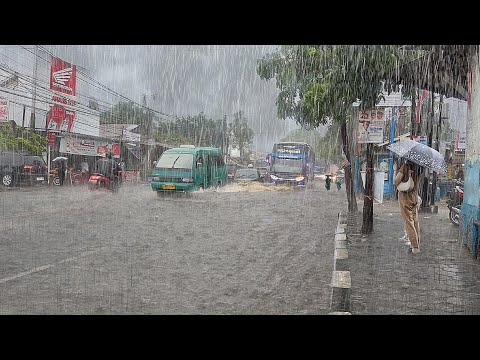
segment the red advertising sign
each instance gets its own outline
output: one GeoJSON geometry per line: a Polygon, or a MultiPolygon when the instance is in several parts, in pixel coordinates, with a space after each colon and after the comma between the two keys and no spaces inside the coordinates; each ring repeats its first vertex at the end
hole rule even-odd
{"type": "Polygon", "coordinates": [[[0,100],[0,122],[7,122],[8,120],[8,100],[0,100]]]}
{"type": "Polygon", "coordinates": [[[55,144],[56,136],[56,134],[52,132],[48,132],[47,136],[48,142],[49,145],[51,146],[55,144]]]}
{"type": "Polygon", "coordinates": [[[120,156],[120,144],[112,144],[112,155],[115,156],[120,156]]]}
{"type": "Polygon", "coordinates": [[[417,108],[416,121],[416,123],[420,123],[420,118],[422,105],[424,101],[427,97],[428,95],[428,91],[426,90],[422,90],[422,92],[420,96],[419,97],[417,108]]]}
{"type": "Polygon", "coordinates": [[[106,145],[99,145],[97,149],[97,154],[101,156],[105,155],[108,151],[109,152],[111,153],[113,157],[119,157],[120,155],[120,144],[108,144],[106,145]]]}
{"type": "Polygon", "coordinates": [[[63,106],[57,105],[53,105],[47,115],[47,130],[59,130],[62,122],[65,117],[65,109],[63,106]]]}
{"type": "Polygon", "coordinates": [[[50,79],[50,89],[54,91],[74,96],[76,95],[76,66],[66,62],[58,58],[52,58],[51,66],[50,79]]]}
{"type": "Polygon", "coordinates": [[[75,117],[75,112],[70,110],[65,109],[63,106],[55,104],[51,108],[47,116],[47,130],[59,131],[63,131],[70,132],[72,128],[75,117]]]}

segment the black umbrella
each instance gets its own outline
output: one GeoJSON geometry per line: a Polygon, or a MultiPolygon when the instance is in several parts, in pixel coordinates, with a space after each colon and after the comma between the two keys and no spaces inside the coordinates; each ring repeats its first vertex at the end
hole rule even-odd
{"type": "Polygon", "coordinates": [[[446,173],[447,171],[447,167],[443,155],[436,150],[428,146],[412,140],[402,140],[386,147],[402,158],[407,159],[419,165],[430,169],[435,172],[446,173]]]}

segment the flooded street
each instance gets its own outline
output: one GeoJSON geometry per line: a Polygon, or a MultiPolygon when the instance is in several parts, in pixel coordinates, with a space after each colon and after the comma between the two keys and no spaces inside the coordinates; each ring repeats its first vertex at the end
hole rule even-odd
{"type": "Polygon", "coordinates": [[[322,181],[304,189],[293,189],[258,184],[247,186],[232,184],[219,189],[194,193],[190,196],[157,196],[148,185],[124,186],[116,196],[109,192],[90,191],[82,187],[12,189],[0,193],[0,259],[0,314],[327,314],[329,306],[335,230],[338,212],[346,207],[345,191],[326,191],[322,181]]]}

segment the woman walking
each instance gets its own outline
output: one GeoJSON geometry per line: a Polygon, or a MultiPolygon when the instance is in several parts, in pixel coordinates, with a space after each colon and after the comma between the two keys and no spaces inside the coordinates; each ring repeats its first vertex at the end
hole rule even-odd
{"type": "Polygon", "coordinates": [[[417,207],[418,201],[419,174],[420,170],[419,166],[410,161],[406,160],[404,164],[399,169],[394,179],[394,184],[399,191],[398,195],[399,199],[400,208],[405,228],[410,245],[412,253],[420,253],[420,237],[418,217],[418,211],[417,207]],[[409,182],[410,178],[414,185],[407,187],[405,184],[409,182]]]}

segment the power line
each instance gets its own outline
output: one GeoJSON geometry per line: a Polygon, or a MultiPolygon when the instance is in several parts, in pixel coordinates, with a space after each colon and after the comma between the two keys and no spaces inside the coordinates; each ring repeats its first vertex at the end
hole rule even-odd
{"type": "MultiPolygon", "coordinates": [[[[165,116],[172,118],[177,118],[177,116],[169,114],[164,113],[142,105],[120,94],[104,85],[83,72],[78,70],[77,69],[77,73],[79,73],[94,82],[92,83],[86,80],[79,76],[78,79],[86,84],[95,88],[106,92],[107,94],[116,96],[126,100],[136,105],[141,108],[147,109],[147,111],[165,116]],[[95,85],[96,84],[100,85],[100,87],[95,85]]],[[[114,105],[102,100],[77,92],[77,94],[90,99],[110,105],[113,107],[114,105]]],[[[20,46],[27,51],[43,60],[47,63],[49,63],[49,60],[44,58],[40,55],[34,53],[27,48],[20,46]]],[[[40,45],[41,50],[54,57],[58,57],[52,53],[48,50],[41,46],[40,45]]],[[[2,55],[9,59],[16,62],[21,65],[23,65],[5,55],[2,55]]],[[[48,66],[46,68],[48,71],[48,66]]]]}
{"type": "MultiPolygon", "coordinates": [[[[175,115],[167,114],[160,111],[155,110],[151,109],[132,100],[123,95],[122,95],[115,91],[111,89],[105,85],[94,79],[88,75],[80,71],[76,71],[83,75],[87,78],[91,80],[95,83],[106,89],[112,93],[120,97],[136,104],[140,107],[163,115],[165,116],[176,117],[175,115]]],[[[39,47],[49,54],[54,57],[58,57],[52,53],[48,50],[41,46],[39,47]]]]}

